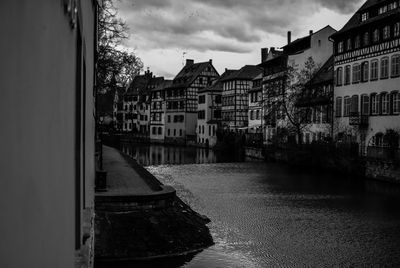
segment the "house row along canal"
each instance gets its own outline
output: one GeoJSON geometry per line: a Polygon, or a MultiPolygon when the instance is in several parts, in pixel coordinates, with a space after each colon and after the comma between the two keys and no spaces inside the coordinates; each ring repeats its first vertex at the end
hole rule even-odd
{"type": "Polygon", "coordinates": [[[231,156],[219,155],[210,150],[180,147],[123,145],[122,150],[136,159],[162,182],[172,186],[177,190],[177,194],[195,210],[211,219],[210,228],[215,245],[188,259],[177,267],[291,267],[364,266],[381,266],[400,267],[400,202],[398,198],[369,191],[367,185],[363,182],[328,174],[318,173],[300,173],[280,164],[251,161],[240,161],[231,156]]]}

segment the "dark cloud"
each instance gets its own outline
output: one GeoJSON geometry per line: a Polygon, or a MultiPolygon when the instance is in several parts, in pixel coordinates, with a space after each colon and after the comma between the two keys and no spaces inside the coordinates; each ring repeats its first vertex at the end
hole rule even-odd
{"type": "Polygon", "coordinates": [[[273,34],[284,35],[288,29],[297,30],[300,21],[311,16],[322,8],[330,9],[343,14],[353,13],[362,0],[245,0],[135,0],[123,0],[118,4],[120,13],[127,22],[132,32],[132,43],[144,49],[159,48],[180,48],[201,51],[213,50],[240,53],[246,53],[253,49],[254,45],[263,40],[267,36],[273,34]]]}

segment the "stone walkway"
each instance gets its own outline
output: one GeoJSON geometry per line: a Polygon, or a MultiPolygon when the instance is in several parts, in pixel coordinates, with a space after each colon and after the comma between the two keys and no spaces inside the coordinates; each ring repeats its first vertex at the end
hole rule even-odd
{"type": "Polygon", "coordinates": [[[107,146],[103,146],[103,169],[107,171],[107,192],[103,193],[97,193],[97,195],[137,195],[150,194],[154,193],[154,191],[141,175],[134,169],[131,166],[116,149],[107,146]]]}

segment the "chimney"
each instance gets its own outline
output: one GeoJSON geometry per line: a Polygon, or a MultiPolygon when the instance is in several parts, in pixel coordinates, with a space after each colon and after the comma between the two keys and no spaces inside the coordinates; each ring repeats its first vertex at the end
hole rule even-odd
{"type": "Polygon", "coordinates": [[[313,35],[313,30],[310,30],[309,33],[310,36],[313,35]]]}
{"type": "Polygon", "coordinates": [[[275,52],[275,47],[270,47],[270,51],[271,53],[275,52]]]}
{"type": "Polygon", "coordinates": [[[209,59],[209,63],[212,64],[212,59],[209,59]]]}
{"type": "Polygon", "coordinates": [[[287,34],[287,39],[289,45],[291,42],[291,31],[288,31],[287,34]]]}
{"type": "Polygon", "coordinates": [[[261,48],[261,63],[265,62],[267,60],[268,54],[268,48],[261,48]]]}
{"type": "Polygon", "coordinates": [[[190,66],[194,64],[194,60],[192,59],[186,59],[186,66],[190,66]]]}

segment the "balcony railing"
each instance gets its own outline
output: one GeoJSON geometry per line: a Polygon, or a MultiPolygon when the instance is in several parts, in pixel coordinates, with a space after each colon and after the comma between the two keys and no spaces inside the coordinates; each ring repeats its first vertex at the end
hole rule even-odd
{"type": "Polygon", "coordinates": [[[349,125],[355,126],[366,127],[367,127],[369,123],[369,119],[368,115],[361,115],[361,114],[357,112],[353,112],[351,113],[350,114],[349,121],[349,125]]]}

